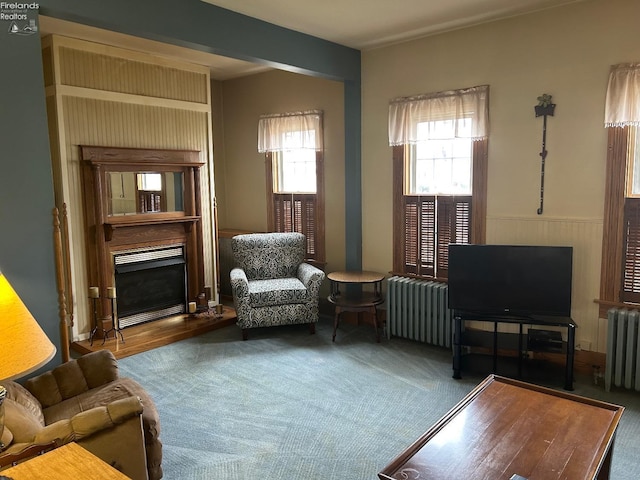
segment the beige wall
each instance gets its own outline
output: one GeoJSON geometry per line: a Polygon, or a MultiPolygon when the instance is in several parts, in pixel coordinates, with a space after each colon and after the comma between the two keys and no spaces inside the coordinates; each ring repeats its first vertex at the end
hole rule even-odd
{"type": "Polygon", "coordinates": [[[344,168],[344,124],[343,85],[338,82],[276,70],[247,77],[221,82],[221,92],[223,132],[214,127],[214,151],[219,222],[221,228],[255,231],[267,231],[265,164],[264,154],[257,153],[257,128],[259,116],[263,114],[319,109],[324,111],[326,251],[327,261],[326,271],[342,269],[345,263],[344,168]],[[217,154],[220,137],[224,145],[224,159],[220,158],[217,154]]]}
{"type": "Polygon", "coordinates": [[[640,3],[636,0],[593,0],[482,25],[392,46],[363,52],[362,89],[363,265],[365,269],[388,271],[392,265],[392,224],[391,151],[387,143],[387,104],[393,97],[489,84],[491,129],[489,147],[488,212],[487,243],[558,244],[574,245],[573,315],[580,326],[576,337],[585,349],[605,351],[605,333],[593,300],[598,296],[602,229],[606,132],[603,126],[604,101],[610,64],[640,61],[640,45],[637,22],[640,17],[640,3]],[[536,213],[539,203],[542,118],[535,118],[533,106],[541,93],[550,93],[557,105],[555,116],[548,119],[544,211],[541,216],[536,213]]]}

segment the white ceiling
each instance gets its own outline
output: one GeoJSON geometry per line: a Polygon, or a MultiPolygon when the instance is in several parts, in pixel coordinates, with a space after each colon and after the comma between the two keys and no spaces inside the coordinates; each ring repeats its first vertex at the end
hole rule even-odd
{"type": "MultiPolygon", "coordinates": [[[[274,24],[357,49],[365,50],[424,36],[571,3],[584,0],[240,0],[201,0],[206,2],[274,24]]],[[[212,79],[224,80],[253,74],[268,69],[261,65],[96,28],[52,18],[41,15],[39,25],[42,36],[53,33],[150,53],[165,57],[209,66],[212,79]]]]}
{"type": "Polygon", "coordinates": [[[291,29],[357,49],[367,49],[499,19],[576,2],[583,0],[240,0],[201,0],[208,3],[291,29]]]}

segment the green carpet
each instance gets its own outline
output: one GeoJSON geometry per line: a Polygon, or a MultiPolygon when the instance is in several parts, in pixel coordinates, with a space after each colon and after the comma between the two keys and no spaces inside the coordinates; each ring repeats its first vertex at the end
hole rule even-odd
{"type": "MultiPolygon", "coordinates": [[[[335,344],[331,342],[330,320],[322,318],[314,335],[309,335],[305,325],[252,330],[249,341],[243,342],[236,326],[219,330],[120,360],[120,374],[139,381],[155,400],[161,419],[165,480],[335,479],[346,480],[377,479],[377,473],[477,385],[486,375],[465,375],[462,380],[451,379],[451,351],[396,338],[376,344],[371,327],[341,325],[335,344]]],[[[640,431],[640,396],[635,392],[624,391],[607,393],[587,377],[576,379],[576,393],[627,406],[616,440],[611,479],[640,479],[640,462],[635,454],[640,431]]]]}

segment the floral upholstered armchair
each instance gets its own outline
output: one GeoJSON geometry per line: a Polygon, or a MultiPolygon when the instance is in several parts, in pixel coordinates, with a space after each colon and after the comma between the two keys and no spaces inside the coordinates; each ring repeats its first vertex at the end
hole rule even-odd
{"type": "Polygon", "coordinates": [[[319,318],[319,288],[325,276],[324,271],[304,262],[306,236],[299,233],[266,233],[238,235],[232,238],[231,244],[236,267],[230,273],[233,298],[237,316],[237,325],[242,329],[244,341],[248,338],[248,329],[258,327],[305,323],[309,324],[311,334],[315,333],[315,324],[319,318]]]}

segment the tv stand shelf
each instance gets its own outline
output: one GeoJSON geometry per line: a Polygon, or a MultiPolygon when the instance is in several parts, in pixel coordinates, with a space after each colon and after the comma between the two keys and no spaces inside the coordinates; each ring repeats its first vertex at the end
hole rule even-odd
{"type": "Polygon", "coordinates": [[[504,350],[515,351],[518,362],[518,376],[522,376],[522,367],[523,353],[529,351],[552,351],[557,353],[561,352],[566,355],[565,368],[565,390],[573,390],[573,370],[575,343],[575,329],[577,325],[570,317],[550,316],[539,316],[521,317],[477,315],[470,312],[455,312],[454,313],[454,339],[453,378],[461,379],[462,347],[478,347],[491,350],[493,358],[493,374],[497,369],[498,350],[504,350]],[[531,347],[524,342],[524,326],[531,327],[561,327],[567,329],[567,342],[552,344],[554,350],[546,349],[542,346],[535,346],[531,347]],[[482,330],[465,330],[464,326],[466,321],[475,321],[490,322],[494,324],[494,332],[482,330]],[[519,328],[519,333],[506,333],[498,332],[499,323],[516,324],[519,328]]]}
{"type": "MultiPolygon", "coordinates": [[[[477,348],[485,350],[490,350],[492,354],[494,336],[494,332],[476,329],[467,329],[462,332],[462,337],[461,344],[466,347],[477,348]]],[[[512,333],[498,332],[498,351],[512,351],[514,356],[516,356],[519,348],[519,333],[512,333]]],[[[527,343],[523,343],[520,353],[523,355],[527,352],[556,353],[561,353],[566,354],[567,348],[567,342],[563,341],[560,349],[551,349],[533,346],[527,343]]],[[[522,335],[527,335],[524,331],[522,335]]]]}

